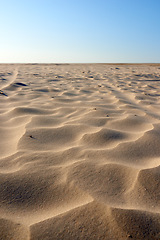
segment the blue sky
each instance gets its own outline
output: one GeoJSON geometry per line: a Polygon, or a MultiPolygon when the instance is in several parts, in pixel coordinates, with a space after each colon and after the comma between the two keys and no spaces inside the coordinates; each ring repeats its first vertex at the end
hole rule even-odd
{"type": "Polygon", "coordinates": [[[151,62],[160,63],[160,0],[67,0],[4,0],[0,0],[0,62],[27,63],[25,62],[50,63],[63,63],[67,62],[72,63],[109,63],[124,62],[132,63],[151,62]]]}

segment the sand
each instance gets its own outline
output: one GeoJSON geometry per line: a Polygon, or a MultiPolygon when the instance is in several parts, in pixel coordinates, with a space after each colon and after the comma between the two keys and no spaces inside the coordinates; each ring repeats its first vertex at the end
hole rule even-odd
{"type": "Polygon", "coordinates": [[[96,240],[124,240],[131,239],[160,240],[160,235],[160,87],[160,65],[152,64],[122,64],[116,65],[110,64],[0,64],[0,190],[0,240],[96,240]]]}

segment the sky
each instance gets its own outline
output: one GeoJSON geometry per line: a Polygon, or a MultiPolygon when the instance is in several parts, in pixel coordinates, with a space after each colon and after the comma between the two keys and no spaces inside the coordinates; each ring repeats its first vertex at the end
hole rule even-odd
{"type": "Polygon", "coordinates": [[[160,0],[13,0],[0,0],[0,63],[160,63],[160,0]]]}

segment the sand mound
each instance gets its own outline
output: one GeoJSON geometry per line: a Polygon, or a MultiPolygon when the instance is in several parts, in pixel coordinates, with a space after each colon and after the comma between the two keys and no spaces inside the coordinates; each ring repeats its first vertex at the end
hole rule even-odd
{"type": "Polygon", "coordinates": [[[0,65],[0,186],[0,240],[57,240],[62,239],[67,240],[84,239],[124,240],[128,239],[143,240],[160,240],[160,122],[159,108],[160,104],[160,68],[155,65],[131,65],[79,64],[65,65],[61,64],[11,65],[0,65]]]}

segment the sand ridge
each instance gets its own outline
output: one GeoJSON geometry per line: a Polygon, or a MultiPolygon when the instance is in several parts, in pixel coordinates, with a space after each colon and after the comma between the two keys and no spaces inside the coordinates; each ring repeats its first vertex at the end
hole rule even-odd
{"type": "Polygon", "coordinates": [[[5,64],[0,66],[0,131],[1,137],[0,150],[0,235],[2,240],[16,240],[89,239],[123,240],[130,239],[160,240],[160,234],[160,110],[160,65],[145,65],[83,64],[5,64]]]}

